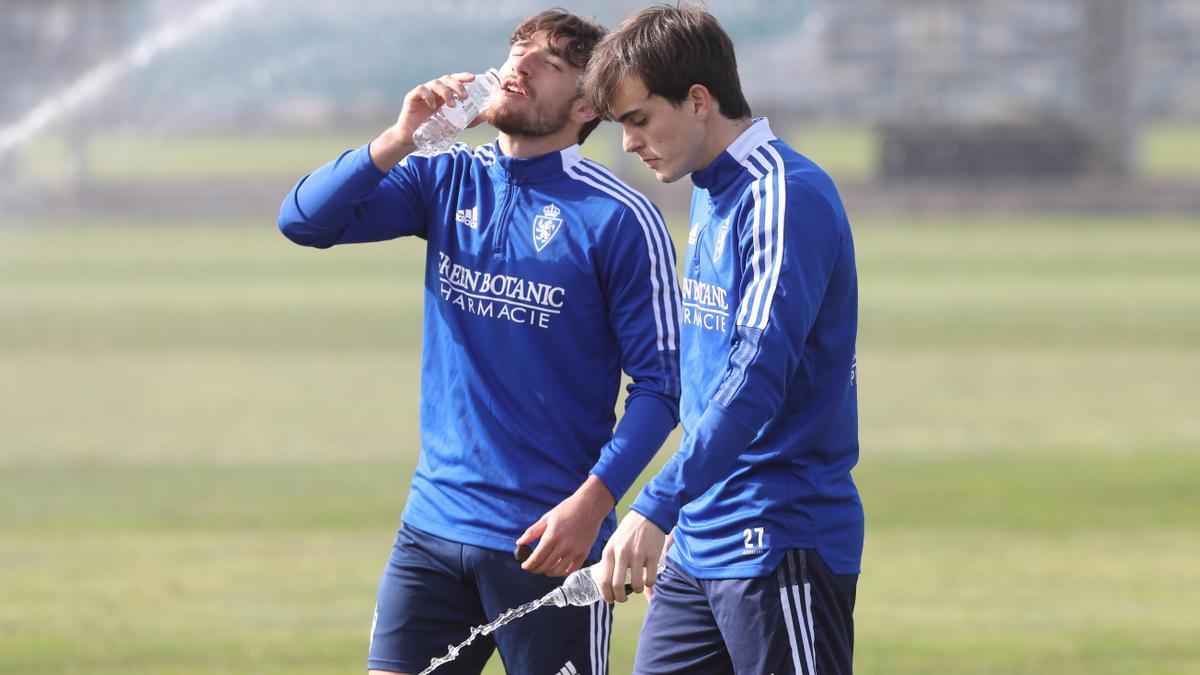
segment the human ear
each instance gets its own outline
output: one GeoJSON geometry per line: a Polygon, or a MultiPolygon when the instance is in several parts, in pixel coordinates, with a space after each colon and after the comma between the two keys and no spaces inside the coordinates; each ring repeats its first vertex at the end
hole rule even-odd
{"type": "Polygon", "coordinates": [[[711,94],[705,86],[700,84],[693,84],[688,91],[685,103],[696,118],[704,122],[712,112],[714,107],[714,102],[711,94]]]}
{"type": "Polygon", "coordinates": [[[597,113],[591,108],[583,97],[579,97],[573,106],[571,117],[573,121],[583,124],[590,122],[598,117],[597,113]]]}

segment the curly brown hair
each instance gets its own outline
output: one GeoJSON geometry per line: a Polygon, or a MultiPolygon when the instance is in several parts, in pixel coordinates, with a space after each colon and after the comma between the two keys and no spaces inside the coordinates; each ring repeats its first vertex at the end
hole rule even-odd
{"type": "MultiPolygon", "coordinates": [[[[555,52],[554,43],[562,39],[566,41],[561,47],[561,56],[575,67],[583,70],[587,68],[590,59],[597,45],[607,33],[607,29],[599,23],[572,14],[560,8],[555,8],[543,11],[522,21],[515,29],[510,39],[510,46],[519,42],[527,40],[538,34],[545,33],[547,41],[555,52]]],[[[579,134],[578,141],[581,145],[601,121],[599,117],[583,125],[579,134]]],[[[579,92],[582,97],[584,91],[581,79],[579,92]]]]}

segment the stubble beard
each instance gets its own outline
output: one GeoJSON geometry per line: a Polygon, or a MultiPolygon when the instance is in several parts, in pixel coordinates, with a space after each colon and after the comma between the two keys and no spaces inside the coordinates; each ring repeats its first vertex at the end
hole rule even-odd
{"type": "Polygon", "coordinates": [[[506,108],[503,103],[489,108],[487,114],[487,122],[498,130],[511,136],[534,138],[548,136],[561,130],[569,121],[574,100],[569,100],[556,109],[548,110],[534,106],[532,111],[524,112],[506,108]]]}

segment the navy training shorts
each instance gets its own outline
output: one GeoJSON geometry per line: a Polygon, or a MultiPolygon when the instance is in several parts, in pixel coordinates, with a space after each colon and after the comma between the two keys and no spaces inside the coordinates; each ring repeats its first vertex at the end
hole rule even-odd
{"type": "Polygon", "coordinates": [[[790,549],[773,574],[762,578],[699,580],[670,560],[658,577],[639,641],[634,669],[635,675],[685,674],[690,675],[835,675],[852,673],[853,613],[858,575],[834,575],[814,549],[790,549]]]}
{"type": "MultiPolygon", "coordinates": [[[[512,554],[451,542],[402,523],[380,583],[368,659],[369,669],[416,674],[427,668],[433,658],[445,656],[450,645],[457,645],[468,637],[471,628],[489,622],[507,610],[539,598],[561,584],[563,579],[524,572],[512,554]]],[[[514,621],[488,636],[480,636],[452,662],[437,668],[437,675],[478,675],[497,647],[507,672],[514,675],[606,675],[613,609],[601,601],[587,607],[544,607],[514,621]]]]}

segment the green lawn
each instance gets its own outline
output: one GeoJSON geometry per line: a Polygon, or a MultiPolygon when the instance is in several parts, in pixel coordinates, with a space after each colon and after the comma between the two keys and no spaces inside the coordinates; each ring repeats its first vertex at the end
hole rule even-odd
{"type": "MultiPolygon", "coordinates": [[[[311,134],[216,134],[209,136],[136,135],[100,132],[87,140],[85,156],[91,179],[100,184],[151,181],[229,181],[282,176],[291,178],[301,166],[307,170],[322,165],[344,150],[358,147],[370,141],[384,128],[382,124],[379,129],[311,134]]],[[[18,150],[15,165],[19,173],[50,184],[66,180],[73,161],[65,138],[53,136],[37,137],[18,150]]],[[[581,149],[586,156],[611,165],[620,153],[619,130],[613,125],[602,125],[581,149]]],[[[496,139],[496,130],[487,124],[464,132],[461,140],[476,146],[496,139]]]]}
{"type": "MultiPolygon", "coordinates": [[[[318,167],[342,150],[363,145],[383,128],[352,132],[294,135],[216,135],[209,137],[136,136],[102,133],[91,139],[87,155],[92,178],[99,184],[124,181],[235,180],[264,176],[293,176],[299,167],[318,167]]],[[[795,148],[819,162],[836,180],[864,181],[876,174],[879,162],[877,134],[870,127],[830,124],[790,125],[779,120],[777,132],[795,148]]],[[[1138,163],[1147,176],[1155,179],[1200,180],[1200,125],[1162,124],[1147,127],[1139,140],[1138,163]]],[[[66,143],[61,137],[36,138],[19,153],[16,164],[21,173],[54,183],[66,179],[70,163],[66,143]]],[[[620,131],[613,124],[603,124],[582,147],[585,155],[612,166],[619,160],[620,131]]],[[[465,133],[464,140],[473,144],[489,142],[495,138],[495,130],[485,125],[465,133]]]]}
{"type": "MultiPolygon", "coordinates": [[[[778,131],[794,147],[815,160],[837,180],[865,181],[877,173],[880,160],[877,134],[871,127],[822,123],[811,125],[800,125],[792,129],[784,127],[778,131]]],[[[1200,125],[1176,124],[1151,124],[1146,127],[1137,141],[1136,164],[1146,177],[1158,180],[1186,181],[1200,179],[1200,125]]]]}
{"type": "MultiPolygon", "coordinates": [[[[0,673],[362,673],[377,578],[388,553],[415,458],[422,249],[418,241],[317,251],[294,247],[275,232],[269,213],[260,222],[122,223],[15,223],[0,233],[0,673]]],[[[856,474],[868,512],[868,539],[857,612],[857,666],[863,673],[1192,673],[1200,671],[1200,498],[1200,227],[1165,219],[1034,219],[1023,221],[944,219],[856,222],[862,301],[859,358],[863,457],[856,474]]],[[[618,608],[612,663],[614,675],[629,672],[644,601],[618,608]]]]}
{"type": "Polygon", "coordinates": [[[1140,163],[1152,174],[1194,180],[1200,177],[1200,127],[1194,125],[1174,124],[1153,126],[1145,131],[1141,143],[1140,163]]]}

